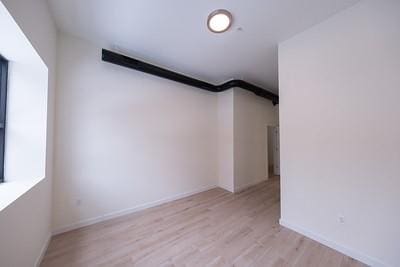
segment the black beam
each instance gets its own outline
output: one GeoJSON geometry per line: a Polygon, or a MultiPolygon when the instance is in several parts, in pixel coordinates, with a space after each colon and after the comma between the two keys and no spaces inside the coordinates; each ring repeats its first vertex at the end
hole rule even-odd
{"type": "Polygon", "coordinates": [[[275,94],[262,88],[242,80],[231,80],[227,82],[220,85],[215,85],[172,71],[135,59],[130,57],[104,49],[102,51],[102,60],[104,61],[143,72],[174,81],[195,87],[205,90],[213,92],[221,92],[235,87],[239,87],[248,91],[250,91],[259,96],[267,99],[271,100],[274,105],[279,104],[279,97],[275,94]]]}

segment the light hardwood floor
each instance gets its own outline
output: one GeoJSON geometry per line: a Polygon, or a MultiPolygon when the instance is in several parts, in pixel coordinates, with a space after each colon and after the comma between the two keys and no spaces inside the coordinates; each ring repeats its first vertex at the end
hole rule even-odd
{"type": "Polygon", "coordinates": [[[280,214],[279,177],[274,177],[267,181],[237,194],[232,194],[221,189],[215,189],[140,212],[79,229],[53,237],[41,266],[146,266],[308,266],[341,266],[365,266],[360,263],[329,248],[288,229],[278,225],[280,214]]]}

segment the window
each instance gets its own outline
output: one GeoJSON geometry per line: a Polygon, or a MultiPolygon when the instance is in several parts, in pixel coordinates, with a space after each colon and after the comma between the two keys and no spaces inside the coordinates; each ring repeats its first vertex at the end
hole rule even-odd
{"type": "Polygon", "coordinates": [[[5,136],[6,116],[7,91],[8,64],[8,61],[0,55],[0,183],[5,181],[4,180],[4,163],[5,141],[5,136]]]}

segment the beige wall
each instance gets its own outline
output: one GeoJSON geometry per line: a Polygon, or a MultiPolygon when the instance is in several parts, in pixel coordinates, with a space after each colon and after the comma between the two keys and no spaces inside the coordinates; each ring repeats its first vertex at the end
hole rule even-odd
{"type": "Polygon", "coordinates": [[[56,178],[54,182],[54,231],[59,232],[136,210],[156,203],[203,190],[219,185],[230,191],[258,182],[266,178],[266,136],[267,124],[277,124],[276,109],[269,101],[238,89],[217,94],[201,90],[107,63],[101,61],[101,48],[67,34],[60,34],[58,45],[58,63],[56,137],[56,178]]]}
{"type": "Polygon", "coordinates": [[[268,126],[274,125],[278,125],[279,121],[278,114],[279,105],[273,106],[272,102],[257,96],[252,93],[235,87],[234,92],[234,181],[235,191],[239,191],[247,187],[267,179],[269,175],[267,171],[268,165],[267,150],[268,152],[268,126]]]}
{"type": "Polygon", "coordinates": [[[218,185],[223,188],[231,192],[234,192],[234,90],[227,90],[229,91],[222,92],[218,94],[218,154],[219,158],[218,171],[218,185]]]}
{"type": "Polygon", "coordinates": [[[219,186],[233,192],[237,192],[262,181],[268,179],[268,125],[278,125],[278,112],[279,106],[275,106],[269,101],[257,96],[252,93],[239,88],[236,88],[219,94],[218,98],[219,120],[219,186]]]}
{"type": "Polygon", "coordinates": [[[101,48],[66,34],[60,34],[58,44],[58,67],[56,119],[56,156],[53,217],[55,231],[60,231],[90,223],[145,207],[151,204],[217,186],[218,169],[217,110],[217,94],[198,89],[104,62],[101,59],[101,48]]]}
{"type": "Polygon", "coordinates": [[[279,48],[280,80],[281,173],[282,189],[282,223],[343,252],[374,266],[400,266],[400,208],[400,125],[399,121],[400,103],[400,2],[396,0],[375,1],[366,0],[281,44],[279,48]]]}

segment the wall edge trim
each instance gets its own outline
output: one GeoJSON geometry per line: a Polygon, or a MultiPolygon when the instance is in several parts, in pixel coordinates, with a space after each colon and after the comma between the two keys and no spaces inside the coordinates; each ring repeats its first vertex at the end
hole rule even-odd
{"type": "Polygon", "coordinates": [[[318,242],[339,252],[355,259],[370,266],[379,267],[390,267],[390,265],[386,264],[379,260],[371,256],[365,254],[355,249],[344,246],[326,238],[319,234],[315,233],[300,226],[289,222],[281,218],[279,221],[280,225],[294,231],[299,233],[313,240],[318,242]]]}
{"type": "Polygon", "coordinates": [[[51,240],[52,234],[49,232],[47,237],[46,238],[44,245],[43,245],[39,255],[36,260],[34,265],[35,267],[39,267],[42,262],[43,259],[46,253],[49,246],[51,240]]]}
{"type": "Polygon", "coordinates": [[[206,186],[199,189],[178,194],[168,197],[154,201],[142,204],[129,208],[109,213],[95,217],[87,219],[82,220],[65,226],[59,227],[52,231],[52,236],[67,232],[87,226],[102,222],[141,211],[150,208],[158,206],[169,202],[177,200],[197,194],[203,192],[219,187],[216,185],[212,185],[210,186],[206,186]]]}
{"type": "Polygon", "coordinates": [[[239,186],[234,188],[234,193],[239,193],[249,188],[257,185],[268,180],[270,178],[268,177],[269,178],[264,178],[250,183],[244,184],[246,185],[239,186]]]}

